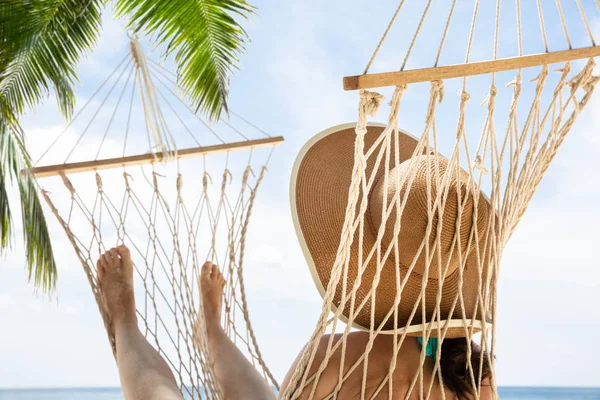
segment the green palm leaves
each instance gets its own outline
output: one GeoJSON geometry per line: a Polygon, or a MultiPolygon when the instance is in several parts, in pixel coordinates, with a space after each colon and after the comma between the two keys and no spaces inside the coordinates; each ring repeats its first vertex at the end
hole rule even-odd
{"type": "MultiPolygon", "coordinates": [[[[39,287],[45,290],[53,289],[56,281],[56,268],[49,234],[34,182],[29,176],[19,176],[20,169],[30,167],[30,160],[24,145],[25,137],[17,118],[27,109],[34,106],[53,92],[60,110],[67,119],[71,116],[75,101],[73,85],[76,80],[76,67],[81,57],[92,50],[99,34],[102,10],[107,0],[5,0],[0,3],[0,252],[5,251],[10,245],[13,228],[11,211],[17,207],[11,206],[8,195],[8,185],[12,183],[18,187],[29,278],[39,287]]],[[[227,107],[230,74],[237,66],[247,40],[247,34],[237,20],[245,18],[253,12],[253,7],[242,0],[115,0],[117,14],[128,18],[133,30],[150,36],[155,43],[164,47],[166,56],[174,55],[180,86],[186,90],[193,105],[215,121],[227,107]]]]}
{"type": "Polygon", "coordinates": [[[76,77],[75,67],[81,56],[92,48],[99,32],[102,1],[76,0],[11,0],[0,3],[0,213],[2,217],[0,242],[3,250],[10,244],[9,239],[11,232],[11,216],[7,195],[7,183],[15,181],[19,190],[27,270],[31,281],[44,290],[53,289],[56,279],[56,268],[50,238],[35,184],[29,176],[19,176],[20,169],[30,167],[30,161],[24,145],[24,135],[17,118],[27,108],[38,104],[53,88],[61,112],[67,117],[71,115],[75,100],[72,85],[76,77]]]}
{"type": "Polygon", "coordinates": [[[223,110],[227,110],[227,101],[229,86],[229,78],[233,69],[237,68],[238,58],[243,51],[248,35],[234,17],[244,17],[253,12],[253,7],[241,0],[117,0],[117,11],[118,15],[130,15],[130,24],[134,31],[152,35],[155,43],[165,45],[165,56],[175,54],[179,84],[186,92],[192,102],[204,113],[217,120],[223,110]]]}

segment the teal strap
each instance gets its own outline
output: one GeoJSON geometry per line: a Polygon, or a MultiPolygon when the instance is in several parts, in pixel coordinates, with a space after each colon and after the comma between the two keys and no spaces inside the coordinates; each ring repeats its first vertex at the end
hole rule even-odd
{"type": "MultiPolygon", "coordinates": [[[[438,344],[438,339],[436,338],[429,338],[426,345],[425,350],[426,357],[427,356],[432,356],[434,363],[436,362],[436,355],[438,344]]],[[[418,336],[418,340],[421,345],[423,345],[423,338],[418,336]]]]}

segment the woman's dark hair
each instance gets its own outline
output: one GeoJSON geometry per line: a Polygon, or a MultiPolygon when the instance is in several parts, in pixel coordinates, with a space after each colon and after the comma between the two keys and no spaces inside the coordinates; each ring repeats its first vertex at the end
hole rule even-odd
{"type": "MultiPolygon", "coordinates": [[[[469,399],[477,393],[477,386],[474,387],[471,377],[471,370],[468,366],[467,351],[468,353],[468,343],[466,338],[459,338],[455,339],[444,339],[442,343],[440,363],[442,377],[444,386],[456,394],[459,400],[465,399],[469,399]]],[[[482,382],[491,376],[491,369],[488,361],[488,357],[487,353],[483,351],[479,345],[471,340],[471,354],[470,361],[472,368],[475,385],[479,385],[479,376],[481,368],[481,380],[482,382]]]]}

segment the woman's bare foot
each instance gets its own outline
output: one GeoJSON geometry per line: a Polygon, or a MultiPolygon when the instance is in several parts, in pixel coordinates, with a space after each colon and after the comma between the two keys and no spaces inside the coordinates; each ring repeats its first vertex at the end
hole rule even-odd
{"type": "Polygon", "coordinates": [[[121,324],[128,324],[132,323],[137,325],[137,321],[135,305],[133,281],[133,265],[129,250],[126,246],[122,245],[116,248],[113,248],[101,255],[97,263],[97,277],[105,309],[109,315],[112,323],[113,329],[117,329],[121,324]]]}
{"type": "Polygon", "coordinates": [[[200,284],[204,316],[207,332],[209,336],[214,329],[221,329],[221,324],[222,306],[224,289],[226,282],[222,274],[217,266],[210,262],[206,262],[201,269],[200,284]]]}

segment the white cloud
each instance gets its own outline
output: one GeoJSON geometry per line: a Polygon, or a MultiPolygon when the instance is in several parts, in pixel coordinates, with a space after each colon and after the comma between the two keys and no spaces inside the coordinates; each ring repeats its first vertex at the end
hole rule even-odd
{"type": "Polygon", "coordinates": [[[7,312],[9,312],[14,309],[16,303],[13,297],[7,294],[0,294],[0,311],[7,312]]]}

